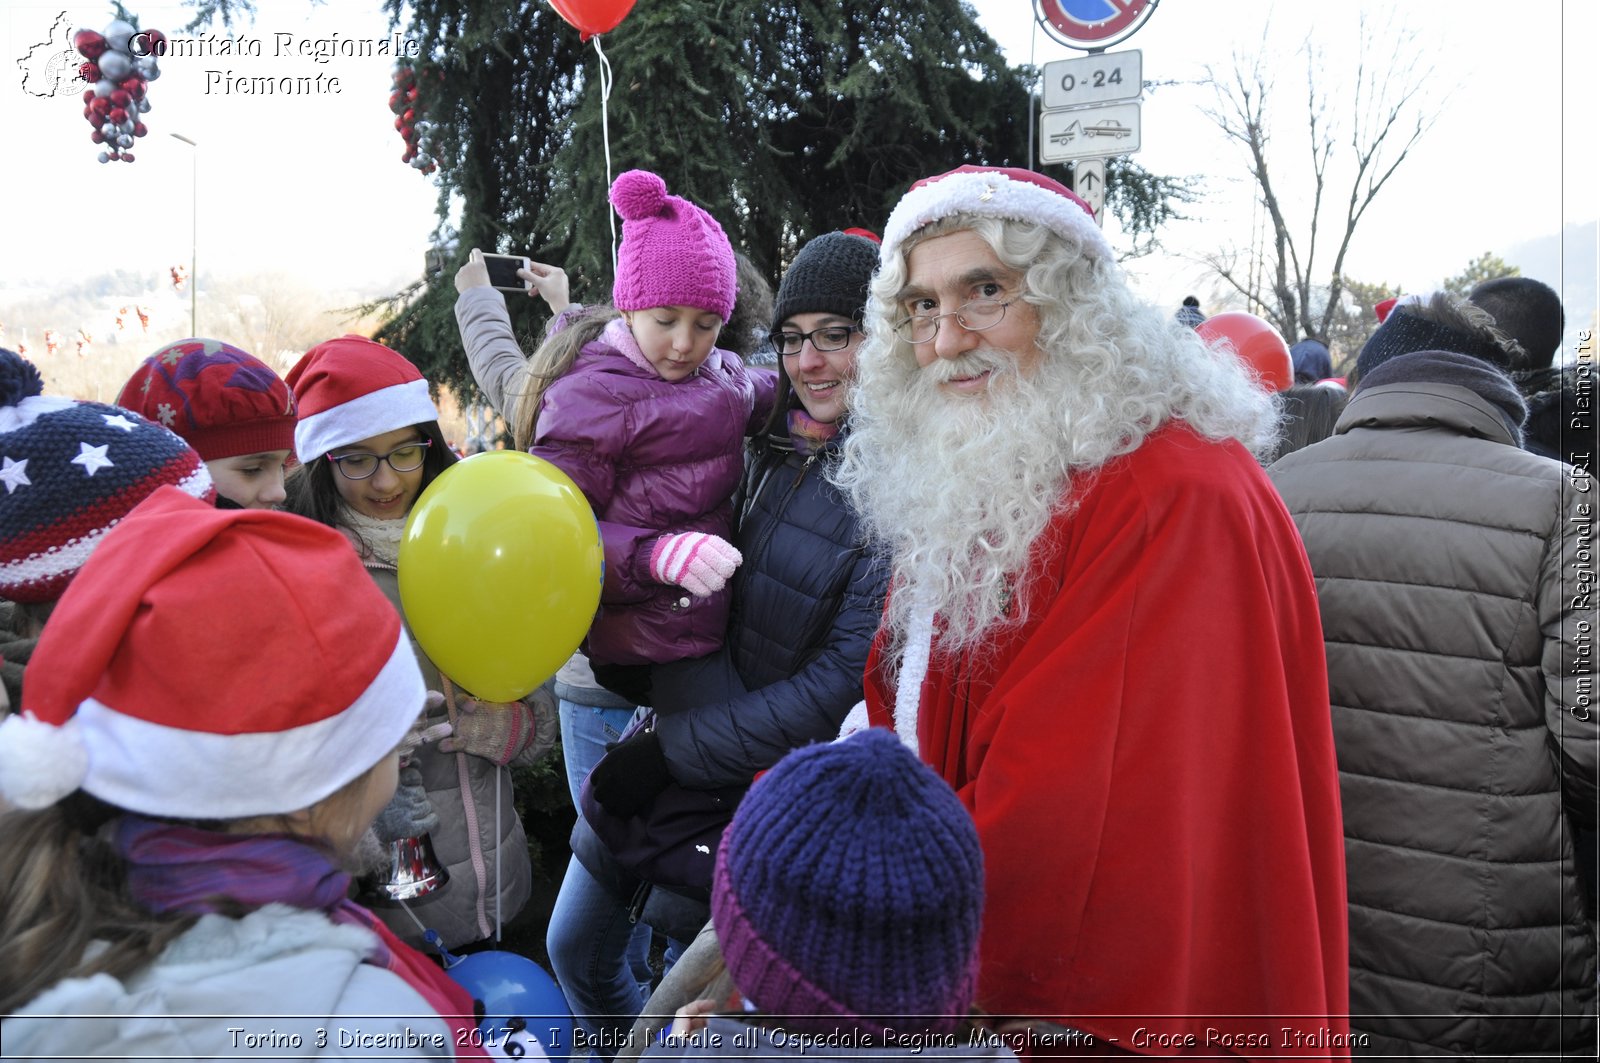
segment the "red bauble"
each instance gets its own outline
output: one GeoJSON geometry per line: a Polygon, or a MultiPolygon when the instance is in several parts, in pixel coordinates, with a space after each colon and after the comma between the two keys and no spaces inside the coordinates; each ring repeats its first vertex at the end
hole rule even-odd
{"type": "Polygon", "coordinates": [[[124,108],[118,107],[113,107],[109,112],[108,117],[111,122],[119,126],[123,124],[127,119],[127,112],[124,108]]]}
{"type": "Polygon", "coordinates": [[[74,47],[89,60],[96,60],[107,50],[108,44],[104,37],[99,33],[92,30],[85,29],[75,32],[73,39],[74,47]]]}
{"type": "Polygon", "coordinates": [[[147,135],[148,130],[146,125],[141,122],[136,122],[134,126],[133,133],[134,137],[143,137],[147,135]]]}
{"type": "Polygon", "coordinates": [[[99,80],[101,75],[98,65],[94,62],[90,61],[81,64],[79,68],[79,73],[83,80],[87,82],[95,82],[99,80]]]}

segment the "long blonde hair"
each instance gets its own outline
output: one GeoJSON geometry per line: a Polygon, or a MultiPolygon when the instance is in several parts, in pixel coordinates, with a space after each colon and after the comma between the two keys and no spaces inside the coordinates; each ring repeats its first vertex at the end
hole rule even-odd
{"type": "Polygon", "coordinates": [[[551,384],[569,371],[582,347],[596,339],[609,323],[619,318],[620,314],[614,307],[601,305],[585,308],[577,313],[566,327],[548,337],[528,359],[525,386],[517,397],[511,419],[514,445],[520,451],[527,451],[535,439],[539,410],[543,396],[551,384]]]}

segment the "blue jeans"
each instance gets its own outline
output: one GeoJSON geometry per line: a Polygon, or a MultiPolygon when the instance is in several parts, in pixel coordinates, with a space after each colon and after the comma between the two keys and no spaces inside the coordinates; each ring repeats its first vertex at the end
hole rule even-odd
{"type": "MultiPolygon", "coordinates": [[[[569,862],[547,930],[547,948],[555,975],[576,1021],[594,1047],[594,1055],[609,1060],[624,1047],[629,1030],[651,992],[651,976],[646,955],[642,979],[631,955],[641,937],[647,952],[652,934],[647,924],[630,922],[630,904],[593,877],[575,856],[569,862]]],[[[572,1053],[571,1060],[582,1060],[582,1053],[572,1053]]]]}
{"type": "Polygon", "coordinates": [[[608,744],[616,742],[635,714],[634,707],[606,708],[580,704],[560,698],[559,703],[560,732],[569,788],[574,806],[578,805],[580,785],[605,752],[608,744]]]}
{"type": "MultiPolygon", "coordinates": [[[[618,902],[572,859],[546,934],[554,965],[558,934],[563,942],[563,953],[573,959],[567,974],[557,965],[557,977],[575,1014],[613,1015],[619,1009],[636,1014],[649,994],[653,976],[648,957],[653,933],[645,923],[628,923],[626,902],[618,902]],[[597,908],[601,895],[618,908],[615,913],[597,908]],[[621,972],[609,969],[614,955],[620,955],[625,966],[621,972]],[[607,916],[620,915],[620,923],[615,923],[607,916]],[[587,881],[580,884],[573,877],[577,874],[587,881]],[[603,975],[597,969],[604,964],[608,969],[603,975]]],[[[559,699],[559,722],[568,782],[574,806],[578,806],[581,784],[605,752],[607,745],[617,741],[637,711],[633,707],[603,708],[559,699]]],[[[591,1037],[598,1032],[590,1022],[580,1019],[580,1024],[591,1037]]],[[[616,1051],[614,1047],[605,1053],[608,1057],[616,1051]]]]}

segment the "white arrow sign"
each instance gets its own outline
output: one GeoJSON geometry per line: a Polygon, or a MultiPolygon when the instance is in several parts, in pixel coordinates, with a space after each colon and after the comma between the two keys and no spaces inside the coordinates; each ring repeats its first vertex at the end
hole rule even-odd
{"type": "Polygon", "coordinates": [[[1092,209],[1097,223],[1103,227],[1103,210],[1105,203],[1105,162],[1103,158],[1081,159],[1074,164],[1073,191],[1092,209]]]}

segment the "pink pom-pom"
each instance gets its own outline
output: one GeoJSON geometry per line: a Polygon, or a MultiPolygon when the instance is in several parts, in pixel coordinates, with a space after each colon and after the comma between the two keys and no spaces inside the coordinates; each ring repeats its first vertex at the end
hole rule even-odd
{"type": "Polygon", "coordinates": [[[661,213],[666,201],[667,192],[664,180],[656,174],[642,170],[630,170],[620,175],[615,181],[610,192],[610,201],[624,221],[638,220],[655,216],[661,213]]]}
{"type": "Polygon", "coordinates": [[[30,712],[7,717],[0,725],[0,795],[16,807],[33,810],[45,808],[78,789],[87,776],[88,754],[80,735],[80,727],[76,717],[59,727],[39,721],[30,712]]]}

